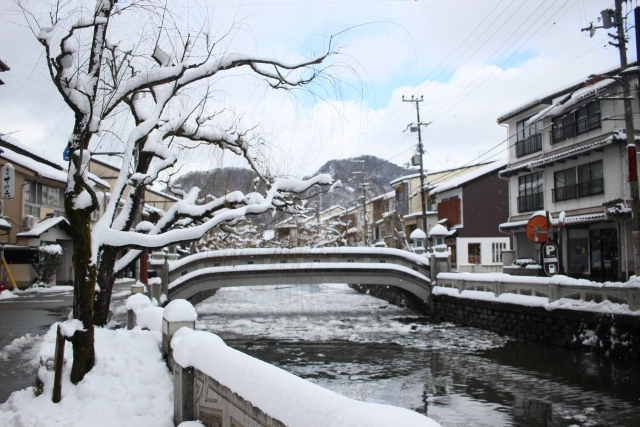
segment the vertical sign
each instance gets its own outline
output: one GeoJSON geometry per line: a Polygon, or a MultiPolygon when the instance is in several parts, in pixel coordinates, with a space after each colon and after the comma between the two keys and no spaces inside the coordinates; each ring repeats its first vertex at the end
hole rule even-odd
{"type": "Polygon", "coordinates": [[[543,268],[547,276],[552,276],[558,273],[559,269],[558,246],[551,242],[547,242],[542,246],[543,268]]]}
{"type": "Polygon", "coordinates": [[[11,164],[7,163],[2,168],[2,187],[1,191],[2,193],[1,198],[6,199],[14,199],[15,179],[15,169],[11,164]]]}

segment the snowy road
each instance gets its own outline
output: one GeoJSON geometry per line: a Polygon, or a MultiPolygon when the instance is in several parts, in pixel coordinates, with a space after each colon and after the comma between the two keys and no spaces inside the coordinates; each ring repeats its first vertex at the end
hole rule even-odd
{"type": "Polygon", "coordinates": [[[389,403],[425,413],[445,426],[626,426],[640,425],[640,403],[637,396],[640,376],[634,363],[603,360],[596,356],[514,342],[478,329],[457,327],[449,323],[436,324],[414,312],[391,305],[381,300],[358,293],[342,285],[306,285],[273,287],[225,288],[196,307],[200,317],[197,328],[218,333],[230,345],[344,395],[365,401],[389,403]]]}

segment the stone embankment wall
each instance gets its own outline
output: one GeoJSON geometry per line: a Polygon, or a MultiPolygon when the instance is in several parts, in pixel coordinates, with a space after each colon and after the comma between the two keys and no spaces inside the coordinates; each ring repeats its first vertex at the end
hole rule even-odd
{"type": "Polygon", "coordinates": [[[447,321],[461,325],[475,327],[518,339],[524,341],[534,342],[583,351],[605,354],[609,356],[640,360],[640,316],[619,315],[558,309],[550,311],[540,307],[529,307],[520,305],[458,298],[444,295],[434,295],[432,301],[433,311],[429,310],[429,305],[419,300],[413,296],[393,287],[364,285],[349,285],[354,289],[385,300],[397,305],[414,309],[423,313],[433,315],[438,321],[447,321]]]}

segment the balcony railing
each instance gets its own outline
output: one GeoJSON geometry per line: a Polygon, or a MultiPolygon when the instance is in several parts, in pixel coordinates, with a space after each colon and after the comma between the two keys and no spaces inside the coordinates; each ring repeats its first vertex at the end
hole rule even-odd
{"type": "Polygon", "coordinates": [[[555,127],[550,131],[551,143],[553,144],[578,135],[601,127],[601,116],[599,112],[579,119],[572,124],[560,127],[555,127]]]}
{"type": "Polygon", "coordinates": [[[542,133],[538,133],[525,138],[527,139],[521,140],[516,142],[516,157],[520,157],[537,152],[542,150],[542,133]]]}
{"type": "Polygon", "coordinates": [[[552,202],[556,202],[590,196],[604,193],[604,179],[598,179],[592,181],[584,182],[568,186],[557,188],[552,190],[552,202]]]}
{"type": "Polygon", "coordinates": [[[518,203],[518,212],[525,212],[539,210],[543,209],[543,194],[545,194],[541,192],[539,193],[523,196],[517,197],[518,203]]]}

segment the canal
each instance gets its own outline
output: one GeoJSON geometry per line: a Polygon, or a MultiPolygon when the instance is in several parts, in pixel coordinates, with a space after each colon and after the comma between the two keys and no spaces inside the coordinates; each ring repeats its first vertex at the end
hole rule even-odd
{"type": "Polygon", "coordinates": [[[355,399],[396,405],[426,414],[444,426],[559,426],[640,426],[640,374],[636,362],[607,359],[603,356],[514,341],[483,330],[433,322],[430,318],[367,295],[360,294],[344,285],[289,286],[226,288],[196,306],[199,316],[197,328],[217,333],[231,346],[341,394],[355,399]]]}

